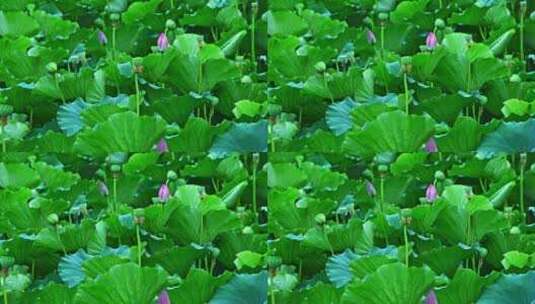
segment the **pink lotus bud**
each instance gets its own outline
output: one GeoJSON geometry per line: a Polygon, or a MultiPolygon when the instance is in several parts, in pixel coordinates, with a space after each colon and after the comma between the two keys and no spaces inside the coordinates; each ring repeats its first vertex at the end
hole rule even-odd
{"type": "Polygon", "coordinates": [[[426,152],[433,153],[438,152],[438,148],[435,140],[434,137],[432,137],[426,142],[425,147],[426,152]]]}
{"type": "Polygon", "coordinates": [[[165,139],[166,138],[162,138],[158,143],[156,146],[156,150],[160,153],[164,153],[169,151],[168,149],[168,145],[165,139]]]}
{"type": "Polygon", "coordinates": [[[366,182],[366,190],[369,196],[372,197],[376,196],[377,193],[375,188],[373,184],[371,182],[367,181],[366,182]]]}
{"type": "Polygon", "coordinates": [[[100,193],[104,196],[108,196],[109,194],[109,190],[105,183],[101,181],[99,181],[98,184],[98,188],[100,193]]]}
{"type": "Polygon", "coordinates": [[[426,46],[430,49],[434,49],[437,45],[437,38],[435,33],[434,32],[430,32],[427,34],[426,41],[426,46]]]}
{"type": "Polygon", "coordinates": [[[169,199],[170,195],[170,191],[168,185],[166,184],[162,184],[159,189],[158,194],[158,198],[159,196],[160,201],[165,202],[169,199]]]}
{"type": "Polygon", "coordinates": [[[98,32],[98,40],[101,45],[106,45],[108,42],[107,38],[104,32],[100,30],[98,32]]]}
{"type": "Polygon", "coordinates": [[[169,47],[169,43],[168,38],[164,32],[162,32],[158,37],[157,41],[157,45],[160,50],[162,51],[168,48],[169,47]]]}
{"type": "Polygon", "coordinates": [[[367,29],[367,40],[369,44],[375,44],[377,40],[376,41],[376,37],[372,30],[367,29]]]}
{"type": "Polygon", "coordinates": [[[429,184],[426,190],[426,198],[429,202],[433,202],[437,199],[438,195],[437,189],[436,188],[434,184],[429,184]]]}
{"type": "Polygon", "coordinates": [[[171,302],[168,294],[166,290],[164,290],[159,294],[158,299],[158,304],[171,304],[171,302]]]}
{"type": "Polygon", "coordinates": [[[425,304],[438,304],[438,301],[435,293],[433,289],[431,289],[426,296],[425,300],[425,304]]]}

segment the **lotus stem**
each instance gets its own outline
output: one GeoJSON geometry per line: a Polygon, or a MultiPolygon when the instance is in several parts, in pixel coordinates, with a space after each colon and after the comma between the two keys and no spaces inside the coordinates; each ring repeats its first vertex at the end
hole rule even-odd
{"type": "Polygon", "coordinates": [[[56,86],[56,87],[60,93],[60,97],[62,101],[63,104],[67,103],[66,102],[65,98],[61,89],[59,85],[58,73],[55,73],[54,78],[56,86]]]}
{"type": "Polygon", "coordinates": [[[253,64],[253,69],[256,74],[257,68],[256,56],[255,35],[256,21],[256,17],[258,5],[256,2],[252,2],[254,3],[251,3],[251,57],[253,64]]]}
{"type": "Polygon", "coordinates": [[[439,8],[442,9],[443,8],[443,4],[442,0],[439,0],[439,8]]]}
{"type": "Polygon", "coordinates": [[[384,180],[384,176],[381,175],[380,182],[380,210],[383,214],[384,212],[384,180]]]}
{"type": "Polygon", "coordinates": [[[116,211],[117,211],[117,179],[115,175],[114,174],[113,181],[113,197],[114,195],[113,202],[113,210],[116,211]]]}
{"type": "Polygon", "coordinates": [[[522,63],[522,67],[524,72],[526,71],[526,65],[524,49],[524,21],[526,10],[526,6],[525,2],[521,2],[520,5],[520,22],[519,26],[520,32],[520,42],[519,40],[520,48],[520,58],[522,63]]]}
{"type": "Polygon", "coordinates": [[[136,94],[136,112],[137,116],[140,116],[140,106],[141,102],[139,84],[138,77],[137,73],[134,73],[134,77],[136,94]]]}
{"type": "Polygon", "coordinates": [[[522,221],[525,225],[526,219],[525,209],[524,194],[524,177],[527,154],[523,153],[520,156],[520,183],[519,187],[520,203],[520,209],[522,217],[522,221]]]}
{"type": "Polygon", "coordinates": [[[170,0],[170,8],[173,9],[174,9],[175,5],[174,7],[174,0],[170,0]]]}
{"type": "Polygon", "coordinates": [[[381,22],[381,29],[380,33],[381,37],[381,57],[384,57],[384,35],[385,29],[384,22],[381,22]]]}
{"type": "Polygon", "coordinates": [[[403,227],[404,240],[405,246],[405,264],[408,268],[409,264],[409,249],[408,234],[407,223],[405,223],[403,227]]]}
{"type": "Polygon", "coordinates": [[[141,242],[140,229],[140,225],[138,222],[136,225],[136,231],[137,247],[138,251],[137,249],[138,266],[141,267],[141,261],[142,251],[141,242]]]}
{"type": "Polygon", "coordinates": [[[408,87],[407,74],[408,73],[404,72],[404,81],[405,99],[405,111],[408,116],[409,113],[409,92],[408,87]]]}
{"type": "Polygon", "coordinates": [[[275,291],[273,289],[273,287],[270,294],[271,294],[271,304],[276,304],[275,291]]]}
{"type": "Polygon", "coordinates": [[[257,167],[259,155],[254,154],[252,158],[252,162],[253,166],[252,171],[252,193],[253,212],[255,215],[255,217],[258,221],[257,208],[257,199],[256,195],[257,189],[256,183],[257,167]]]}
{"type": "Polygon", "coordinates": [[[4,288],[3,294],[4,304],[8,304],[8,299],[7,290],[5,289],[5,285],[4,288]]]}
{"type": "Polygon", "coordinates": [[[4,139],[2,142],[2,152],[5,153],[6,153],[7,149],[6,142],[4,139]]]}
{"type": "Polygon", "coordinates": [[[115,59],[115,55],[116,51],[115,47],[116,41],[116,36],[117,28],[114,24],[111,28],[111,57],[114,61],[115,59]]]}

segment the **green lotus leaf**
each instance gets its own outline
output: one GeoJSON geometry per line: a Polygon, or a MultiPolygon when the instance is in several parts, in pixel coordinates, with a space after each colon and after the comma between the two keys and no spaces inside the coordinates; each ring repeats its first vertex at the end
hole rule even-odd
{"type": "Polygon", "coordinates": [[[523,274],[506,274],[492,285],[485,289],[483,293],[477,302],[477,304],[523,304],[531,304],[535,299],[535,291],[532,287],[535,282],[535,272],[531,271],[523,274]]]}
{"type": "Polygon", "coordinates": [[[472,270],[471,269],[459,268],[446,288],[437,290],[436,292],[439,303],[450,304],[458,303],[463,304],[475,303],[486,286],[492,284],[500,275],[496,273],[491,274],[486,277],[481,277],[472,270]]]}
{"type": "Polygon", "coordinates": [[[370,122],[362,127],[362,129],[350,131],[346,136],[343,146],[345,152],[355,155],[370,155],[374,153],[385,152],[413,152],[419,150],[422,146],[434,132],[434,124],[432,118],[412,115],[407,115],[399,111],[387,112],[379,115],[376,120],[370,122]]]}
{"type": "Polygon", "coordinates": [[[289,11],[269,11],[266,17],[268,21],[268,31],[269,35],[296,35],[303,34],[307,29],[307,24],[304,19],[293,12],[289,11]]]}
{"type": "Polygon", "coordinates": [[[217,136],[214,141],[213,145],[210,149],[210,153],[214,155],[221,156],[226,155],[232,152],[246,153],[255,152],[267,152],[267,120],[261,120],[254,123],[235,123],[224,133],[217,136]]]}
{"type": "Polygon", "coordinates": [[[75,142],[75,150],[87,155],[103,155],[114,152],[143,152],[150,151],[163,134],[165,130],[165,122],[161,119],[157,117],[139,117],[131,112],[113,114],[108,121],[97,125],[93,128],[82,131],[78,136],[75,142]]]}
{"type": "Polygon", "coordinates": [[[355,280],[347,286],[342,298],[342,303],[362,303],[415,304],[419,304],[423,296],[433,284],[434,278],[434,273],[427,268],[408,267],[400,263],[393,263],[381,266],[373,273],[361,280],[355,280]]]}
{"type": "Polygon", "coordinates": [[[503,122],[495,131],[488,134],[484,137],[482,142],[477,151],[478,157],[488,158],[500,153],[504,153],[535,152],[535,139],[529,135],[535,133],[535,119],[531,119],[521,122],[503,122]]]}
{"type": "Polygon", "coordinates": [[[218,288],[213,298],[207,303],[212,304],[248,304],[265,303],[267,299],[268,284],[267,283],[267,271],[254,274],[238,274],[227,283],[224,285],[218,288]]]}
{"type": "Polygon", "coordinates": [[[203,304],[208,302],[213,296],[216,289],[229,281],[232,276],[230,273],[226,272],[217,277],[214,277],[204,270],[193,268],[188,274],[181,285],[177,288],[169,291],[169,295],[172,303],[182,303],[203,304]]]}
{"type": "Polygon", "coordinates": [[[33,33],[38,30],[39,26],[35,19],[25,13],[21,11],[15,11],[9,12],[0,11],[0,35],[5,36],[7,35],[16,37],[17,36],[28,35],[33,33]]]}
{"type": "Polygon", "coordinates": [[[167,273],[163,270],[158,268],[140,267],[132,263],[127,263],[114,266],[106,273],[96,278],[95,280],[84,283],[79,288],[75,298],[75,303],[80,304],[98,303],[107,304],[117,303],[128,304],[132,303],[147,304],[152,304],[156,296],[163,288],[167,281],[167,273]]]}
{"type": "Polygon", "coordinates": [[[457,118],[454,125],[446,135],[435,138],[440,152],[468,152],[475,151],[479,145],[484,133],[480,125],[473,118],[461,116],[457,118]]]}

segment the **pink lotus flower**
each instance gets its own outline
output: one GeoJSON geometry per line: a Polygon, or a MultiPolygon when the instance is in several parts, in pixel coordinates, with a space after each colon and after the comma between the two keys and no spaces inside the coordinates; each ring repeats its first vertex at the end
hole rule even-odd
{"type": "Polygon", "coordinates": [[[426,41],[426,46],[430,49],[434,49],[437,45],[437,38],[435,33],[434,32],[430,32],[427,34],[426,41]]]}
{"type": "Polygon", "coordinates": [[[168,185],[165,183],[160,186],[158,193],[158,198],[161,200],[159,201],[165,202],[169,199],[170,195],[170,191],[168,185]]]}
{"type": "Polygon", "coordinates": [[[435,140],[434,137],[432,137],[426,142],[425,146],[425,150],[430,153],[433,153],[438,152],[438,148],[435,140]]]}
{"type": "Polygon", "coordinates": [[[426,296],[425,300],[425,304],[438,304],[438,301],[435,293],[433,289],[431,289],[426,296]]]}
{"type": "Polygon", "coordinates": [[[366,182],[366,190],[369,196],[372,197],[376,196],[377,193],[375,188],[373,184],[371,182],[367,181],[366,182]]]}
{"type": "Polygon", "coordinates": [[[106,45],[108,42],[108,40],[104,32],[100,30],[99,29],[97,36],[98,36],[98,40],[101,45],[106,45]]]}
{"type": "Polygon", "coordinates": [[[162,32],[158,37],[157,41],[157,45],[160,50],[162,51],[168,48],[169,47],[169,43],[168,38],[164,32],[162,32]]]}
{"type": "Polygon", "coordinates": [[[162,138],[158,143],[156,146],[156,150],[160,153],[164,153],[169,151],[168,149],[168,145],[165,139],[166,138],[162,138]]]}
{"type": "Polygon", "coordinates": [[[433,202],[437,199],[438,195],[437,189],[436,188],[434,184],[429,184],[426,190],[426,198],[429,202],[433,202]]]}
{"type": "Polygon", "coordinates": [[[376,41],[376,37],[372,30],[367,29],[367,40],[369,44],[375,44],[377,40],[376,41]]]}
{"type": "Polygon", "coordinates": [[[168,294],[166,290],[164,290],[159,294],[158,299],[158,304],[171,304],[171,302],[168,294]]]}
{"type": "Polygon", "coordinates": [[[104,182],[100,181],[98,183],[98,188],[100,193],[104,196],[108,196],[109,194],[109,190],[107,186],[104,182]]]}

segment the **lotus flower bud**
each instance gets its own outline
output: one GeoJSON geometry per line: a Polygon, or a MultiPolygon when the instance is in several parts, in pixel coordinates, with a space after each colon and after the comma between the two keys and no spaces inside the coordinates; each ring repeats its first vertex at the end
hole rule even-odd
{"type": "Polygon", "coordinates": [[[374,186],[370,181],[366,181],[366,190],[369,196],[371,197],[375,197],[377,194],[377,192],[374,186]]]}
{"type": "Polygon", "coordinates": [[[167,142],[166,142],[165,138],[161,138],[159,142],[158,142],[156,146],[156,150],[160,153],[164,153],[169,151],[167,142]]]}
{"type": "Polygon", "coordinates": [[[437,199],[438,195],[437,189],[436,188],[434,184],[429,184],[426,190],[426,198],[429,202],[433,202],[437,199]]]}
{"type": "Polygon", "coordinates": [[[118,21],[120,18],[120,14],[114,13],[113,12],[110,16],[110,20],[114,21],[118,21]]]}
{"type": "Polygon", "coordinates": [[[164,32],[163,32],[158,36],[157,43],[157,47],[162,51],[168,48],[169,47],[169,43],[168,38],[164,32]]]}
{"type": "Polygon", "coordinates": [[[388,171],[388,167],[389,166],[385,165],[382,164],[378,166],[378,171],[382,173],[386,173],[388,171]]]}
{"type": "Polygon", "coordinates": [[[430,32],[427,34],[426,41],[426,45],[428,49],[434,49],[437,45],[437,38],[435,33],[434,32],[430,32]]]}
{"type": "Polygon", "coordinates": [[[166,290],[164,290],[159,294],[158,299],[158,304],[171,304],[171,302],[168,294],[166,290]]]}
{"type": "Polygon", "coordinates": [[[159,197],[160,201],[165,202],[169,199],[170,195],[170,191],[168,185],[166,184],[162,184],[159,189],[158,194],[158,199],[159,197]]]}
{"type": "Polygon", "coordinates": [[[377,41],[376,37],[373,31],[372,31],[368,29],[367,30],[367,40],[369,44],[375,44],[377,41]]]}
{"type": "Polygon", "coordinates": [[[443,171],[438,170],[437,172],[436,170],[434,177],[435,175],[435,179],[439,180],[443,180],[445,179],[445,175],[443,171]]]}
{"type": "Polygon", "coordinates": [[[438,152],[438,148],[435,140],[434,137],[432,137],[426,142],[425,147],[426,152],[431,153],[433,153],[438,152]]]}
{"type": "Polygon", "coordinates": [[[108,40],[104,32],[100,30],[99,29],[97,36],[98,34],[98,40],[101,45],[106,45],[108,42],[108,40]]]}
{"type": "Polygon", "coordinates": [[[521,232],[518,226],[514,226],[512,227],[511,227],[509,232],[511,233],[509,234],[513,234],[516,235],[521,233],[521,232]]]}
{"type": "Polygon", "coordinates": [[[438,301],[435,293],[433,289],[431,289],[426,296],[425,300],[425,304],[438,304],[438,301]]]}
{"type": "Polygon", "coordinates": [[[98,183],[98,188],[100,193],[104,196],[108,196],[109,194],[109,190],[107,186],[104,182],[100,181],[98,183]]]}

